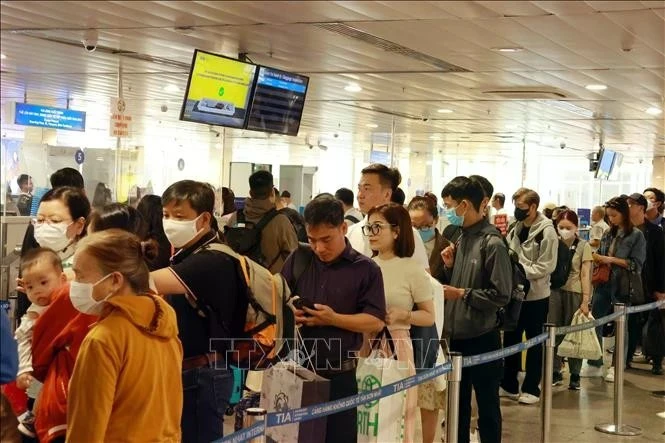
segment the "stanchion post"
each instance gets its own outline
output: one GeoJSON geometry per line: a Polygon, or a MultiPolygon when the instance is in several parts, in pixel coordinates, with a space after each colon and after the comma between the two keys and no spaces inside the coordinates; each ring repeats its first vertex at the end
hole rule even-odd
{"type": "MultiPolygon", "coordinates": [[[[459,399],[460,386],[462,375],[462,368],[463,356],[457,352],[450,352],[450,360],[452,364],[452,371],[449,376],[448,381],[448,402],[446,423],[447,429],[447,437],[446,441],[449,443],[456,443],[458,439],[459,399]]],[[[465,430],[464,432],[469,432],[469,430],[465,430]]]]}
{"type": "Polygon", "coordinates": [[[622,303],[618,303],[614,305],[614,313],[621,312],[622,315],[616,319],[615,338],[614,365],[615,372],[614,389],[614,422],[610,423],[595,425],[597,431],[609,434],[625,436],[634,436],[641,435],[642,431],[640,428],[623,424],[623,397],[624,367],[626,362],[625,349],[626,317],[626,306],[622,303]]]}
{"type": "MultiPolygon", "coordinates": [[[[253,425],[258,422],[265,421],[267,411],[262,408],[249,408],[245,410],[243,421],[243,428],[247,428],[253,425]]],[[[261,435],[249,440],[249,443],[266,443],[265,430],[261,435]]]]}
{"type": "Polygon", "coordinates": [[[551,418],[552,396],[553,370],[556,335],[555,325],[551,323],[545,323],[544,330],[548,333],[548,337],[544,344],[545,347],[542,382],[543,384],[541,406],[541,443],[550,443],[551,418]]]}

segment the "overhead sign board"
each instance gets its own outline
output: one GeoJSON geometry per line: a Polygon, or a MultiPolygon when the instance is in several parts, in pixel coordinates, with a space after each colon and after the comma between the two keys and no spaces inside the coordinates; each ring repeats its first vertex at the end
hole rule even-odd
{"type": "Polygon", "coordinates": [[[86,112],[68,109],[33,104],[21,103],[16,103],[14,118],[14,123],[17,125],[42,127],[44,128],[76,131],[85,132],[86,112]]]}
{"type": "Polygon", "coordinates": [[[131,130],[132,116],[126,113],[126,102],[121,98],[111,98],[111,112],[109,132],[112,137],[128,137],[131,130]]]}

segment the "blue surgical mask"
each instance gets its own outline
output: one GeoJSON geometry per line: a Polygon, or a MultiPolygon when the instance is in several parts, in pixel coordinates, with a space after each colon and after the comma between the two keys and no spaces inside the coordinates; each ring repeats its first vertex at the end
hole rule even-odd
{"type": "Polygon", "coordinates": [[[457,207],[453,208],[449,208],[444,210],[447,218],[452,225],[462,227],[464,223],[464,215],[460,216],[461,215],[458,215],[456,211],[457,207]]]}
{"type": "Polygon", "coordinates": [[[418,231],[420,235],[423,242],[426,243],[432,240],[435,236],[435,228],[433,227],[429,227],[425,228],[419,228],[418,231]]]}

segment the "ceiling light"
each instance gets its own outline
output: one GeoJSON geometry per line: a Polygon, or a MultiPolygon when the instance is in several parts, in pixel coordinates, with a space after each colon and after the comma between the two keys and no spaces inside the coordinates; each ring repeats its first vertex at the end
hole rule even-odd
{"type": "Polygon", "coordinates": [[[446,114],[453,113],[453,110],[443,108],[445,109],[438,109],[437,112],[439,113],[446,114]]]}
{"type": "Polygon", "coordinates": [[[378,128],[378,125],[376,124],[367,124],[366,126],[369,128],[378,128]]]}
{"type": "Polygon", "coordinates": [[[343,89],[348,92],[358,92],[362,91],[362,89],[358,84],[354,83],[350,83],[343,89]]]}
{"type": "Polygon", "coordinates": [[[663,112],[662,111],[660,108],[654,107],[649,107],[645,112],[651,115],[659,115],[663,112]]]}
{"type": "Polygon", "coordinates": [[[588,84],[590,85],[586,85],[585,88],[592,91],[600,91],[608,89],[606,85],[598,84],[588,84]]]}
{"type": "Polygon", "coordinates": [[[175,93],[180,92],[180,90],[177,85],[172,84],[170,84],[166,86],[162,89],[166,92],[170,92],[175,93]]]}
{"type": "Polygon", "coordinates": [[[0,59],[5,59],[7,58],[5,54],[0,54],[0,59]]]}
{"type": "Polygon", "coordinates": [[[440,137],[437,135],[431,135],[429,138],[432,140],[440,140],[440,137]]]}
{"type": "Polygon", "coordinates": [[[521,47],[495,47],[491,49],[499,52],[510,53],[520,52],[524,49],[521,47]]]}

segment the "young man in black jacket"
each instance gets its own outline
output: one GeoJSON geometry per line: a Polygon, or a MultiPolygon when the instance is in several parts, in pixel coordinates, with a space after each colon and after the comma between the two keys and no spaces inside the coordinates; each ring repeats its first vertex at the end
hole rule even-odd
{"type": "MultiPolygon", "coordinates": [[[[479,182],[466,177],[457,177],[444,187],[442,193],[446,214],[450,223],[462,227],[462,235],[458,241],[444,250],[442,255],[450,285],[444,285],[445,311],[444,327],[446,336],[451,340],[450,349],[466,355],[474,355],[501,349],[501,339],[497,324],[497,310],[509,303],[512,290],[512,267],[508,251],[501,236],[482,213],[485,194],[479,182]]],[[[458,443],[469,442],[469,430],[471,415],[471,390],[475,390],[479,414],[479,431],[481,441],[500,442],[502,426],[499,396],[499,387],[503,374],[503,362],[500,360],[463,369],[460,390],[458,443]]]]}

